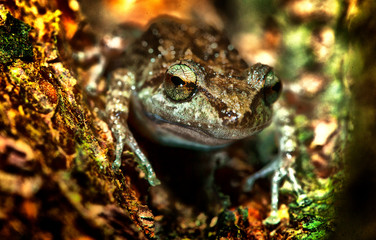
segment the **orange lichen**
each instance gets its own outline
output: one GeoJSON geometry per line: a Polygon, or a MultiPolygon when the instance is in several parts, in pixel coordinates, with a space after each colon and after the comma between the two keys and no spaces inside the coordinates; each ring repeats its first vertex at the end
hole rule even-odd
{"type": "Polygon", "coordinates": [[[39,82],[39,85],[41,90],[48,98],[50,102],[54,104],[57,103],[58,96],[57,95],[56,89],[54,88],[52,84],[44,80],[43,80],[39,82]]]}

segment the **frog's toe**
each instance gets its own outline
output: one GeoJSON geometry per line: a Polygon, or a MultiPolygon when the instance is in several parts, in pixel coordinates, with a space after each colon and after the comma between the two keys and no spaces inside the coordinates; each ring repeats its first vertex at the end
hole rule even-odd
{"type": "Polygon", "coordinates": [[[161,184],[160,180],[157,178],[155,174],[151,174],[153,175],[149,175],[147,179],[148,179],[149,184],[152,186],[156,186],[161,184]]]}
{"type": "Polygon", "coordinates": [[[244,192],[248,192],[252,191],[254,183],[256,180],[257,179],[253,176],[251,176],[247,178],[243,186],[243,190],[244,192]]]}
{"type": "Polygon", "coordinates": [[[117,173],[119,172],[121,164],[121,160],[120,159],[116,159],[112,164],[112,170],[117,173]]]}
{"type": "Polygon", "coordinates": [[[275,225],[279,224],[281,220],[279,216],[278,217],[277,213],[272,213],[271,215],[264,220],[264,224],[267,225],[275,225]]]}
{"type": "Polygon", "coordinates": [[[305,194],[300,194],[297,199],[296,201],[299,207],[304,207],[309,206],[312,202],[312,200],[305,194]]]}

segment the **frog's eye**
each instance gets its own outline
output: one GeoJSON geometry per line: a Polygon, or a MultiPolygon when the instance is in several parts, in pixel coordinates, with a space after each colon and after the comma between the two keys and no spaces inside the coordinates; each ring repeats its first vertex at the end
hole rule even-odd
{"type": "Polygon", "coordinates": [[[264,96],[264,102],[268,105],[273,104],[278,98],[282,90],[282,83],[275,74],[272,68],[266,65],[260,63],[256,63],[249,68],[246,72],[247,76],[247,83],[257,90],[263,92],[264,96]]]}
{"type": "Polygon", "coordinates": [[[188,99],[193,96],[196,90],[196,85],[197,77],[194,71],[188,66],[184,64],[177,64],[170,66],[165,75],[164,82],[164,89],[168,97],[176,101],[183,101],[188,99]]]}
{"type": "Polygon", "coordinates": [[[264,79],[265,83],[264,84],[264,99],[265,103],[269,105],[274,103],[278,98],[282,90],[282,84],[278,77],[275,74],[273,70],[270,70],[266,75],[264,79]]]}

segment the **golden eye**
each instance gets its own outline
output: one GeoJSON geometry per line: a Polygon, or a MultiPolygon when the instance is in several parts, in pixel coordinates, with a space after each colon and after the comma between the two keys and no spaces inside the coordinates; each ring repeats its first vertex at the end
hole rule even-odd
{"type": "Polygon", "coordinates": [[[184,64],[176,64],[169,67],[165,75],[164,82],[164,90],[168,97],[176,101],[183,101],[188,99],[193,96],[196,90],[196,85],[197,77],[194,71],[188,66],[184,64]]]}

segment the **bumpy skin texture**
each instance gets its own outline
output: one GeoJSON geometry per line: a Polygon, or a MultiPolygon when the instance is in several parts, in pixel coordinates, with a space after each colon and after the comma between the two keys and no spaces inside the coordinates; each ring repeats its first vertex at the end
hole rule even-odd
{"type": "Polygon", "coordinates": [[[268,99],[277,99],[280,91],[280,83],[270,67],[260,64],[249,67],[223,34],[211,27],[203,24],[194,24],[170,18],[161,18],[156,20],[140,38],[130,45],[121,61],[117,61],[110,82],[110,89],[107,110],[110,114],[111,123],[114,134],[119,143],[128,136],[123,136],[122,131],[128,131],[125,121],[128,115],[130,103],[143,129],[152,138],[164,144],[183,147],[204,148],[223,145],[252,135],[269,125],[272,117],[272,102],[267,100],[265,95],[273,94],[277,96],[268,99]],[[186,90],[187,97],[178,98],[181,89],[186,90]],[[174,92],[177,88],[178,94],[172,96],[168,89],[174,92]],[[274,90],[275,85],[279,86],[274,90]]]}

